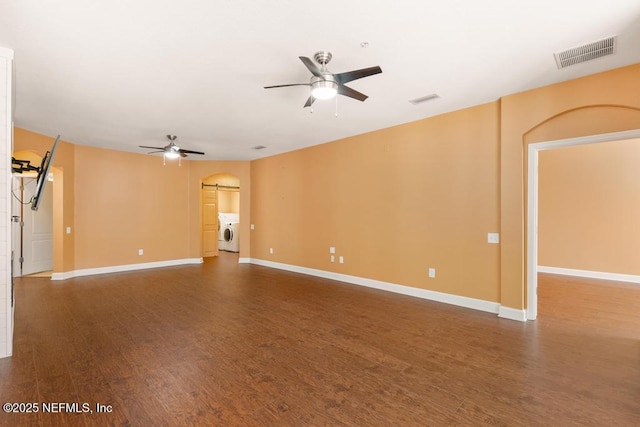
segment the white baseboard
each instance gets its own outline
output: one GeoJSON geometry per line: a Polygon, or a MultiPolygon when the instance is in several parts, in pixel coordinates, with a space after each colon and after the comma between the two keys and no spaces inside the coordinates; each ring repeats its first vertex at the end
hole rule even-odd
{"type": "MultiPolygon", "coordinates": [[[[319,277],[353,284],[420,298],[433,301],[445,303],[471,309],[497,314],[504,308],[498,303],[450,294],[386,282],[326,271],[286,264],[252,258],[248,258],[252,264],[254,264],[319,277]]],[[[500,316],[510,319],[524,321],[526,317],[512,316],[500,316]]],[[[514,314],[509,311],[506,314],[514,314]]],[[[507,309],[509,310],[518,311],[514,309],[507,309]]]]}
{"type": "Polygon", "coordinates": [[[238,262],[240,264],[247,263],[251,263],[251,258],[245,257],[239,257],[238,262]]]}
{"type": "Polygon", "coordinates": [[[183,259],[162,261],[114,266],[84,269],[52,274],[51,280],[63,280],[77,277],[112,273],[138,270],[190,264],[199,264],[203,262],[203,258],[189,258],[183,259]]]}
{"type": "Polygon", "coordinates": [[[500,306],[498,316],[499,317],[507,319],[519,321],[523,322],[527,321],[526,311],[522,309],[516,309],[504,306],[500,306]]]}
{"type": "Polygon", "coordinates": [[[614,273],[601,272],[585,270],[561,268],[544,266],[538,266],[537,271],[541,273],[546,273],[572,276],[590,278],[635,283],[640,284],[640,275],[634,275],[614,273]]]}

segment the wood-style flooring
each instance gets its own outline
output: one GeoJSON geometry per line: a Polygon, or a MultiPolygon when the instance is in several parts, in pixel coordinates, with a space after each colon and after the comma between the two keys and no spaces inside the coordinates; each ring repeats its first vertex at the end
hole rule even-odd
{"type": "Polygon", "coordinates": [[[38,403],[38,414],[0,413],[0,425],[119,426],[439,426],[447,425],[562,426],[640,426],[640,285],[539,275],[539,320],[525,323],[501,319],[496,315],[254,265],[237,264],[237,255],[224,254],[203,264],[88,277],[53,282],[44,278],[16,278],[14,356],[0,360],[0,403],[38,403]],[[97,413],[97,404],[110,411],[97,413]]]}

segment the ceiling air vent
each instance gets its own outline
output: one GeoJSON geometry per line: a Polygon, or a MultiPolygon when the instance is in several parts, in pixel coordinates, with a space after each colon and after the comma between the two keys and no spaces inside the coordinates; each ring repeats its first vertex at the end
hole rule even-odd
{"type": "Polygon", "coordinates": [[[439,95],[435,94],[432,94],[410,100],[408,101],[414,105],[416,105],[429,101],[439,98],[439,95]]]}
{"type": "Polygon", "coordinates": [[[616,52],[617,42],[617,36],[613,36],[608,38],[554,54],[558,69],[565,68],[580,63],[592,60],[605,56],[611,55],[616,52]]]}

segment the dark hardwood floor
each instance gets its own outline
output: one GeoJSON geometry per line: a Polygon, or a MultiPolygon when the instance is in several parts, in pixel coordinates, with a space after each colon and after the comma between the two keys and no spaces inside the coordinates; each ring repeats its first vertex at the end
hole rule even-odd
{"type": "Polygon", "coordinates": [[[16,298],[14,356],[0,360],[0,402],[38,403],[38,414],[0,413],[0,425],[249,426],[439,426],[443,425],[640,426],[640,286],[540,274],[538,321],[525,323],[501,319],[495,315],[253,265],[237,265],[237,255],[224,254],[199,265],[88,277],[56,282],[43,278],[16,279],[16,298]],[[97,413],[97,403],[112,411],[97,413]]]}

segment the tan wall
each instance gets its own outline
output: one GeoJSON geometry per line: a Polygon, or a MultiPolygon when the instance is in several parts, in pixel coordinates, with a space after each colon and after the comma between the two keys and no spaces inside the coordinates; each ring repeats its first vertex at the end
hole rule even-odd
{"type": "Polygon", "coordinates": [[[539,203],[538,207],[539,219],[539,265],[546,266],[612,273],[640,275],[640,139],[569,147],[539,152],[539,203]]]}
{"type": "Polygon", "coordinates": [[[640,82],[640,64],[630,66],[521,93],[507,96],[501,99],[501,170],[501,304],[508,307],[523,309],[526,305],[525,281],[526,263],[526,208],[525,167],[527,159],[525,147],[528,143],[636,129],[640,129],[640,82]]]}
{"type": "MultiPolygon", "coordinates": [[[[182,161],[182,166],[170,161],[164,167],[161,157],[62,143],[58,148],[53,165],[65,175],[54,179],[54,211],[56,202],[63,205],[61,218],[54,218],[54,271],[58,272],[150,262],[201,257],[200,236],[200,186],[203,179],[215,173],[229,172],[245,183],[246,194],[240,196],[240,213],[249,220],[249,162],[182,161]],[[65,227],[71,227],[72,234],[64,234],[65,227]],[[138,249],[143,249],[143,256],[138,256],[138,249]]],[[[31,150],[40,155],[51,149],[53,138],[15,127],[15,151],[31,150]]],[[[241,228],[241,256],[248,256],[250,248],[248,223],[241,228]]]]}
{"type": "Polygon", "coordinates": [[[189,258],[188,190],[189,180],[189,170],[187,161],[181,167],[175,162],[168,162],[164,165],[161,157],[129,153],[76,145],[76,214],[75,218],[76,248],[76,268],[80,269],[189,258]],[[143,249],[144,255],[138,256],[138,249],[143,249]]]}
{"type": "Polygon", "coordinates": [[[487,244],[487,233],[499,230],[499,174],[498,103],[490,103],[457,112],[256,161],[251,162],[252,199],[252,257],[260,259],[331,271],[497,302],[499,296],[499,246],[487,244]],[[344,256],[345,264],[330,263],[329,246],[336,246],[336,256],[344,256]],[[428,279],[428,267],[436,268],[436,279],[428,279]]]}

